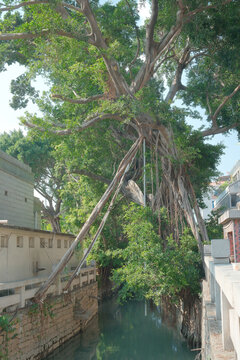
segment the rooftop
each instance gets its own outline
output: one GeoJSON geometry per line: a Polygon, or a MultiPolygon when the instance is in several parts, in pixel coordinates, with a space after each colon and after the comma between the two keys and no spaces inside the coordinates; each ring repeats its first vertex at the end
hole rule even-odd
{"type": "MultiPolygon", "coordinates": [[[[0,232],[1,230],[1,229],[18,230],[40,233],[47,234],[53,234],[51,231],[42,230],[30,228],[17,226],[10,225],[6,225],[0,224],[0,232]]],[[[72,237],[76,237],[72,234],[68,233],[54,233],[55,234],[58,235],[62,235],[72,237]]]]}

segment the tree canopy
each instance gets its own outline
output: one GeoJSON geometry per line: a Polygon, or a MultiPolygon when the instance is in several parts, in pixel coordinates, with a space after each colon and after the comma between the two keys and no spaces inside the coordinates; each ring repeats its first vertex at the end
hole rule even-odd
{"type": "MultiPolygon", "coordinates": [[[[179,245],[186,225],[190,227],[202,254],[203,241],[208,240],[206,228],[199,211],[199,205],[210,178],[216,174],[217,163],[222,151],[221,146],[214,146],[204,143],[206,137],[239,129],[239,96],[240,92],[239,53],[239,22],[240,8],[237,0],[177,0],[150,1],[151,11],[144,25],[139,26],[138,2],[133,0],[121,0],[115,3],[81,0],[42,0],[18,1],[4,0],[0,7],[1,16],[0,51],[1,70],[7,64],[18,62],[26,67],[26,73],[12,82],[13,108],[25,107],[29,99],[35,101],[43,113],[42,117],[27,113],[21,122],[50,144],[54,143],[54,155],[60,164],[64,164],[64,172],[68,179],[68,186],[62,189],[62,195],[71,205],[71,187],[85,186],[92,181],[91,191],[103,191],[110,182],[121,159],[134,141],[145,139],[147,147],[147,182],[148,204],[158,215],[158,235],[166,239],[171,235],[179,245]],[[201,115],[195,111],[195,105],[200,105],[206,114],[209,126],[196,131],[186,124],[186,118],[201,119],[201,115]],[[34,88],[33,81],[38,74],[44,77],[49,85],[49,92],[45,92],[41,98],[34,88]],[[162,208],[166,209],[167,227],[162,226],[160,213],[162,208]],[[184,107],[178,107],[174,101],[178,98],[182,100],[184,107]]],[[[143,194],[141,190],[142,168],[142,155],[140,151],[126,174],[122,189],[125,196],[142,205],[143,194]]],[[[126,155],[129,162],[133,157],[126,155]]]]}

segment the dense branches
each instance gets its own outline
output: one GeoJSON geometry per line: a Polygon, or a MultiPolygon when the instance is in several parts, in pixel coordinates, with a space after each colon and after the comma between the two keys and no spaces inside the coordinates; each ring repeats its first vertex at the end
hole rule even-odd
{"type": "MultiPolygon", "coordinates": [[[[206,175],[199,185],[191,171],[197,169],[204,149],[203,137],[239,128],[239,56],[238,45],[239,28],[237,24],[239,9],[235,1],[196,1],[152,0],[150,16],[145,25],[138,29],[136,22],[138,18],[137,4],[134,0],[120,1],[115,5],[91,3],[87,0],[67,1],[35,1],[20,2],[7,1],[0,9],[2,15],[0,39],[2,52],[8,50],[8,61],[15,61],[17,52],[21,54],[28,71],[28,79],[34,79],[39,73],[48,79],[51,88],[48,94],[37,100],[43,114],[42,119],[28,114],[22,122],[39,134],[44,133],[57,139],[57,152],[62,159],[67,150],[72,163],[67,172],[72,176],[73,170],[97,182],[111,178],[124,148],[137,138],[144,138],[151,154],[151,185],[148,189],[149,204],[157,213],[166,208],[169,226],[162,231],[161,221],[159,216],[159,236],[173,235],[177,243],[187,223],[197,241],[201,254],[203,240],[209,240],[198,208],[201,192],[212,175],[216,174],[216,164],[221,150],[210,149],[209,153],[216,162],[207,164],[206,175]],[[187,116],[197,116],[194,112],[174,107],[176,96],[181,97],[186,106],[201,105],[208,115],[209,129],[196,133],[184,122],[187,116]],[[108,140],[106,157],[111,158],[111,167],[103,157],[106,135],[108,140]],[[100,158],[93,159],[96,153],[100,158]],[[93,143],[89,146],[91,139],[95,139],[93,143]],[[102,135],[102,144],[98,139],[102,135]]],[[[140,175],[122,186],[123,193],[141,203],[142,195],[138,182],[140,175]]],[[[73,251],[73,247],[59,266],[60,270],[73,251]]],[[[28,91],[16,91],[15,95],[23,98],[28,91]]]]}

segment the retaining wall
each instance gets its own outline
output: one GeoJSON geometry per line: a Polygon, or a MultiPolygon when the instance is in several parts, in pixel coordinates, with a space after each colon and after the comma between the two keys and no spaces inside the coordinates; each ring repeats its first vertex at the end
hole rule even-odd
{"type": "MultiPolygon", "coordinates": [[[[5,332],[0,333],[0,358],[11,360],[38,360],[42,359],[63,343],[84,329],[92,318],[97,314],[98,308],[97,293],[98,295],[97,282],[94,283],[86,285],[79,289],[75,289],[69,293],[51,297],[46,299],[45,305],[40,308],[35,305],[29,306],[19,310],[18,311],[12,323],[15,329],[14,331],[8,334],[8,340],[5,332]]],[[[14,313],[7,315],[14,316],[14,313]]]]}

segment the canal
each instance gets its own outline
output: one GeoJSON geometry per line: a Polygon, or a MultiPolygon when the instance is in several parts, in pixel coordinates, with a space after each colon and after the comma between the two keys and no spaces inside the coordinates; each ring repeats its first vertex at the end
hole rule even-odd
{"type": "Polygon", "coordinates": [[[66,343],[59,349],[44,360],[193,360],[197,353],[189,350],[186,343],[173,326],[163,321],[158,309],[151,309],[147,304],[147,315],[144,302],[130,302],[122,306],[118,305],[114,300],[110,300],[101,305],[99,309],[99,315],[89,325],[86,331],[66,343]]]}

